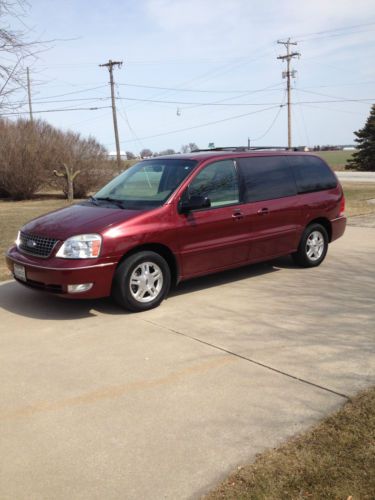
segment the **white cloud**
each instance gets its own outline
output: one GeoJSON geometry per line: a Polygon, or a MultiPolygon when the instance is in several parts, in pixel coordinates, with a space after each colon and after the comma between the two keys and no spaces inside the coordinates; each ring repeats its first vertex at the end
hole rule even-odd
{"type": "MultiPolygon", "coordinates": [[[[194,35],[198,43],[203,38],[215,40],[219,46],[227,42],[228,34],[240,41],[245,40],[258,41],[262,44],[266,41],[271,41],[283,36],[300,36],[308,33],[334,29],[368,22],[375,18],[374,0],[339,0],[308,0],[268,0],[261,2],[242,0],[146,0],[144,8],[151,21],[162,30],[174,34],[177,38],[187,32],[190,34],[192,47],[195,43],[194,35]]],[[[201,45],[201,51],[209,48],[201,45]]]]}

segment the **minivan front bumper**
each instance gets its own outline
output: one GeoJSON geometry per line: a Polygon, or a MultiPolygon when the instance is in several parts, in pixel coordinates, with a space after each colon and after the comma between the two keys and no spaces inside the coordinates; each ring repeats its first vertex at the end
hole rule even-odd
{"type": "Polygon", "coordinates": [[[78,260],[58,259],[54,257],[49,259],[42,259],[26,255],[18,251],[17,247],[13,246],[8,251],[6,255],[7,266],[17,281],[28,287],[45,291],[71,298],[96,298],[105,297],[110,295],[113,275],[117,262],[110,261],[107,259],[92,259],[78,260]],[[68,290],[68,285],[88,284],[92,284],[91,289],[80,293],[70,293],[68,290]],[[24,266],[25,272],[25,279],[21,279],[15,275],[15,265],[24,266]]]}

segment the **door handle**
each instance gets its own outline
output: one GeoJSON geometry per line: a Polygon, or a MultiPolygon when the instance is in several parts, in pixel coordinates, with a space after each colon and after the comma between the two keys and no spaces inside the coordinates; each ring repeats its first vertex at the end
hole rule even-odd
{"type": "Polygon", "coordinates": [[[242,219],[244,217],[243,213],[239,210],[235,211],[232,215],[232,218],[236,220],[242,219]]]}
{"type": "Polygon", "coordinates": [[[265,215],[269,214],[269,209],[266,207],[259,209],[257,212],[258,215],[265,215]]]}

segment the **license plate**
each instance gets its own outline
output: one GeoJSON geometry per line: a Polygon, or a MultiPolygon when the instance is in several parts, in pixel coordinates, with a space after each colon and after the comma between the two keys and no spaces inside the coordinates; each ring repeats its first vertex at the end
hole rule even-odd
{"type": "Polygon", "coordinates": [[[19,279],[23,281],[26,281],[26,274],[25,267],[22,265],[18,264],[14,264],[14,276],[19,279]]]}

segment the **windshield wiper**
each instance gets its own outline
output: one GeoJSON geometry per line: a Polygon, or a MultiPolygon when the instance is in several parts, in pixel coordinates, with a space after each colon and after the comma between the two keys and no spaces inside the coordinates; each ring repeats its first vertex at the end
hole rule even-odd
{"type": "Polygon", "coordinates": [[[98,205],[97,200],[95,197],[91,196],[89,196],[88,199],[90,201],[95,205],[98,205]]]}
{"type": "Polygon", "coordinates": [[[95,197],[95,201],[106,201],[114,204],[119,207],[119,208],[124,209],[123,202],[120,200],[109,197],[100,197],[96,198],[95,197]]]}

